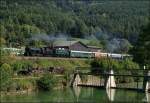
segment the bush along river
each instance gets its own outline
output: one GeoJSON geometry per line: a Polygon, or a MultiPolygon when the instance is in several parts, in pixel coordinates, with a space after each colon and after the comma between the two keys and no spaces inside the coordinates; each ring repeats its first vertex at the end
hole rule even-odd
{"type": "Polygon", "coordinates": [[[14,95],[7,95],[1,96],[0,101],[3,102],[17,102],[15,103],[24,102],[36,102],[34,103],[41,102],[59,102],[57,103],[66,102],[70,102],[68,103],[75,102],[92,103],[98,103],[115,102],[135,102],[133,103],[142,102],[150,102],[150,94],[143,93],[134,91],[123,90],[113,89],[108,89],[108,90],[96,88],[84,87],[77,87],[71,88],[67,87],[69,88],[59,89],[53,89],[49,91],[42,91],[32,92],[24,94],[14,95]]]}

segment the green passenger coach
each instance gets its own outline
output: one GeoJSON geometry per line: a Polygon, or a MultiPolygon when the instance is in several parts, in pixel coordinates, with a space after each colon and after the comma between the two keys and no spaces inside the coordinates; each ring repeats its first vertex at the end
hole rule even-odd
{"type": "Polygon", "coordinates": [[[87,58],[93,58],[95,56],[93,52],[79,51],[75,51],[71,50],[70,53],[71,58],[72,57],[76,57],[87,58]]]}

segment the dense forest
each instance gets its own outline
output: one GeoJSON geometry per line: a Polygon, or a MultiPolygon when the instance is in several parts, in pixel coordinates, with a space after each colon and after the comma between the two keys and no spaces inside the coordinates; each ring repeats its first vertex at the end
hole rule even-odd
{"type": "Polygon", "coordinates": [[[120,45],[125,44],[129,45],[134,44],[137,39],[139,33],[141,28],[148,23],[149,19],[149,1],[140,0],[138,1],[119,1],[97,0],[1,0],[0,7],[0,23],[1,21],[0,28],[1,42],[7,46],[22,46],[29,44],[30,39],[37,35],[45,36],[45,35],[51,38],[58,35],[64,35],[65,37],[84,38],[89,39],[96,38],[99,42],[101,44],[106,48],[104,45],[108,44],[108,49],[114,45],[109,45],[114,43],[115,45],[119,42],[120,45]],[[110,41],[110,43],[106,42],[110,41]],[[115,41],[118,40],[119,38],[119,41],[115,41]]]}

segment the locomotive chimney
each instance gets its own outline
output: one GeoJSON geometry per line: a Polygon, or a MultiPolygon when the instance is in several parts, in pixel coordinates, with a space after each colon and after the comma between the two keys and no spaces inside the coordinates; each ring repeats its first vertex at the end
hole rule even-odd
{"type": "Polygon", "coordinates": [[[54,40],[50,40],[50,48],[53,48],[54,40]]]}

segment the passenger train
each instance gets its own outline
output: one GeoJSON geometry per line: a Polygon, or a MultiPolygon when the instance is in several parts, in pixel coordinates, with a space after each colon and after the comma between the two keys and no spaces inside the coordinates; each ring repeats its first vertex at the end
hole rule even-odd
{"type": "Polygon", "coordinates": [[[99,52],[98,50],[98,52],[84,51],[68,50],[70,49],[56,48],[45,47],[41,48],[32,48],[26,47],[25,50],[24,56],[33,56],[48,57],[65,57],[80,58],[99,58],[106,57],[116,59],[123,59],[131,57],[131,55],[125,54],[108,53],[99,52]]]}

